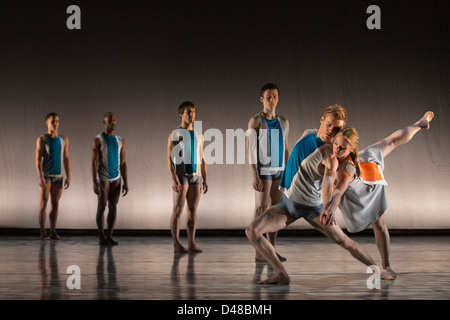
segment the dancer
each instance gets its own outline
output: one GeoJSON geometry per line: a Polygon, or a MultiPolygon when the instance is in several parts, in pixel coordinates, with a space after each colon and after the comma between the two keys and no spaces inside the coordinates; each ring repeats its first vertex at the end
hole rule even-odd
{"type": "Polygon", "coordinates": [[[202,190],[204,194],[208,191],[207,172],[207,168],[203,152],[203,135],[195,131],[193,127],[196,114],[196,106],[191,101],[186,101],[181,103],[178,109],[178,113],[181,119],[181,124],[169,136],[168,141],[167,156],[168,166],[172,181],[173,197],[173,209],[170,220],[170,224],[171,232],[174,243],[174,253],[198,253],[203,251],[195,244],[195,238],[197,219],[197,210],[202,190]],[[188,249],[184,248],[179,239],[180,225],[180,219],[186,202],[187,206],[187,225],[188,249]]]}
{"type": "MultiPolygon", "coordinates": [[[[250,165],[252,174],[252,185],[255,192],[255,203],[254,218],[256,218],[273,205],[277,204],[281,199],[281,193],[278,188],[285,164],[289,158],[288,143],[289,121],[277,113],[276,110],[279,100],[279,89],[277,85],[269,83],[260,88],[260,100],[263,106],[263,110],[250,119],[248,125],[248,129],[253,130],[256,134],[254,143],[259,145],[251,150],[249,138],[247,140],[247,150],[256,154],[252,157],[257,161],[250,161],[250,165]],[[266,156],[268,159],[261,159],[260,156],[266,156]],[[270,150],[273,146],[277,146],[274,150],[270,150]]],[[[266,234],[269,241],[274,247],[276,239],[277,232],[266,234]]],[[[255,259],[258,261],[263,260],[261,256],[257,253],[255,259]]],[[[286,259],[277,253],[281,261],[286,261],[286,259]]]]}
{"type": "Polygon", "coordinates": [[[103,116],[104,131],[94,138],[93,145],[92,171],[93,185],[94,192],[98,197],[98,206],[96,216],[96,221],[100,240],[98,245],[105,245],[110,246],[119,244],[112,237],[117,216],[117,205],[120,197],[121,187],[123,181],[122,192],[124,197],[129,191],[127,175],[127,165],[125,159],[125,141],[115,133],[117,121],[114,113],[108,112],[103,116]],[[104,231],[104,212],[108,204],[107,229],[106,237],[104,231]]]}
{"type": "MultiPolygon", "coordinates": [[[[396,131],[386,138],[358,152],[359,137],[355,128],[345,128],[336,135],[333,144],[333,156],[327,159],[325,164],[327,169],[337,173],[338,180],[329,203],[326,204],[321,220],[322,223],[328,226],[334,223],[336,209],[339,207],[342,213],[349,232],[356,233],[372,225],[374,232],[376,244],[382,259],[382,277],[395,279],[396,274],[392,269],[389,262],[390,238],[387,226],[382,216],[388,205],[385,187],[386,183],[383,173],[384,169],[384,158],[399,146],[409,142],[421,129],[428,129],[434,116],[434,112],[428,111],[415,123],[396,131]]],[[[323,185],[325,189],[334,183],[334,176],[329,175],[333,177],[327,180],[324,175],[323,185]]]]}
{"type": "MultiPolygon", "coordinates": [[[[296,220],[303,217],[314,227],[351,253],[357,259],[368,266],[376,264],[365,249],[360,244],[350,239],[337,225],[331,225],[327,227],[321,222],[319,217],[323,210],[321,190],[323,175],[325,170],[324,161],[332,155],[331,139],[344,127],[347,118],[345,109],[338,105],[332,105],[327,108],[320,120],[320,126],[317,132],[311,131],[303,136],[296,144],[290,156],[280,183],[280,188],[283,193],[281,202],[271,207],[252,222],[246,230],[246,235],[259,254],[269,262],[274,269],[274,274],[267,279],[258,282],[264,284],[286,284],[290,283],[290,278],[270,242],[262,236],[266,233],[277,231],[289,225],[296,220]]],[[[332,188],[322,191],[324,195],[323,203],[328,202],[332,192],[332,188]]]]}
{"type": "Polygon", "coordinates": [[[63,166],[65,170],[66,176],[64,187],[66,190],[70,185],[70,174],[69,145],[69,139],[63,136],[58,134],[59,124],[59,114],[52,112],[46,115],[45,122],[48,130],[46,134],[41,136],[37,139],[36,150],[36,159],[35,163],[39,181],[39,192],[40,198],[39,213],[40,235],[41,239],[55,239],[59,240],[62,238],[56,233],[56,228],[58,213],[59,201],[62,195],[63,189],[63,166]],[[46,217],[46,210],[49,194],[51,199],[51,210],[49,214],[50,226],[50,235],[47,236],[45,227],[46,217]]]}

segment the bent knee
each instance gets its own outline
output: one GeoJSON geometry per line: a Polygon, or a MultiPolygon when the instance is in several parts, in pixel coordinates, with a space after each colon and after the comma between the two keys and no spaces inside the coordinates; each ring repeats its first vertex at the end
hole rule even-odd
{"type": "Polygon", "coordinates": [[[258,233],[252,224],[245,229],[245,233],[247,237],[250,241],[253,241],[257,239],[259,235],[258,233]]]}

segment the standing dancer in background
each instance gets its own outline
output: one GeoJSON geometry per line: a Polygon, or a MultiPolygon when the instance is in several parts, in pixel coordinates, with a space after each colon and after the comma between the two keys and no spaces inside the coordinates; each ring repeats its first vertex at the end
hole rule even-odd
{"type": "Polygon", "coordinates": [[[167,156],[168,168],[172,179],[173,199],[173,209],[170,220],[171,233],[174,243],[174,253],[197,253],[203,251],[195,244],[195,238],[197,219],[197,210],[203,188],[203,193],[208,192],[207,172],[207,168],[203,152],[203,135],[195,131],[193,127],[196,113],[196,107],[191,101],[185,101],[178,107],[178,113],[181,119],[181,125],[170,134],[168,139],[167,156]],[[187,225],[188,249],[184,248],[179,239],[180,225],[180,219],[186,202],[187,206],[187,225]]]}
{"type": "Polygon", "coordinates": [[[41,136],[37,139],[36,150],[36,160],[35,162],[39,180],[39,192],[40,198],[39,213],[40,235],[41,239],[62,239],[56,232],[56,226],[58,214],[59,201],[62,195],[63,189],[63,167],[66,173],[66,179],[64,185],[65,190],[70,186],[70,164],[68,148],[69,148],[69,139],[63,136],[59,135],[58,131],[59,127],[59,117],[57,113],[52,112],[47,115],[45,119],[47,127],[47,133],[41,136]],[[49,215],[50,225],[50,234],[48,237],[45,230],[46,214],[46,210],[49,194],[51,199],[51,210],[49,215]]]}
{"type": "MultiPolygon", "coordinates": [[[[387,226],[382,216],[388,206],[388,201],[385,188],[387,184],[384,178],[384,158],[396,148],[410,141],[414,135],[423,129],[428,129],[434,113],[429,111],[425,113],[423,117],[413,124],[394,132],[386,138],[370,146],[359,152],[358,147],[359,137],[357,131],[353,128],[345,128],[337,134],[333,143],[333,156],[327,159],[326,169],[337,175],[338,181],[332,195],[331,200],[325,207],[321,220],[326,226],[334,224],[336,208],[340,208],[347,226],[348,231],[354,233],[361,231],[371,225],[374,231],[376,244],[382,259],[382,279],[395,279],[396,273],[391,269],[389,260],[390,238],[387,226]]],[[[327,188],[334,184],[334,174],[331,179],[323,179],[323,187],[327,188]]]]}
{"type": "MultiPolygon", "coordinates": [[[[289,157],[288,144],[289,121],[277,113],[276,110],[279,100],[279,89],[277,85],[269,83],[260,88],[260,100],[263,106],[263,110],[250,119],[248,125],[248,129],[256,131],[256,148],[252,148],[248,137],[247,140],[247,151],[257,153],[251,158],[256,158],[256,163],[250,160],[250,166],[252,174],[252,185],[255,192],[255,203],[254,218],[256,218],[273,205],[277,204],[281,199],[281,192],[279,189],[280,180],[286,163],[289,157]],[[265,157],[268,159],[261,159],[261,156],[265,157]],[[270,149],[275,146],[274,150],[270,149]]],[[[277,232],[267,233],[267,238],[272,245],[275,246],[277,232]]],[[[256,261],[265,260],[256,252],[256,261]]],[[[277,253],[280,260],[285,261],[286,259],[277,253]]]]}
{"type": "Polygon", "coordinates": [[[110,246],[119,244],[112,237],[117,216],[117,205],[120,197],[121,185],[123,181],[122,192],[124,197],[129,191],[127,175],[127,167],[125,159],[125,141],[119,136],[115,134],[116,126],[116,116],[110,112],[103,116],[104,131],[94,138],[93,144],[92,173],[94,193],[98,196],[98,205],[96,217],[96,221],[100,238],[99,245],[105,245],[110,246]],[[104,212],[108,204],[107,229],[106,237],[104,231],[104,212]]]}

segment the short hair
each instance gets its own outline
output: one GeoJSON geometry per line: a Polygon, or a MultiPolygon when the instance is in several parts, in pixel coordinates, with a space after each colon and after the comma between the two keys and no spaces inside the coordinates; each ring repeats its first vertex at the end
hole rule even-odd
{"type": "Polygon", "coordinates": [[[323,115],[324,119],[326,116],[331,115],[338,120],[342,120],[347,121],[347,113],[345,109],[341,106],[337,104],[335,104],[328,106],[325,110],[323,115]]]}
{"type": "Polygon", "coordinates": [[[260,96],[263,97],[264,97],[264,92],[268,90],[276,89],[278,91],[278,95],[280,92],[279,88],[276,84],[270,83],[265,84],[261,89],[260,92],[260,96]]]}
{"type": "Polygon", "coordinates": [[[106,117],[110,117],[115,114],[112,112],[106,112],[103,117],[104,120],[106,117]]]}
{"type": "Polygon", "coordinates": [[[181,103],[178,108],[178,114],[183,114],[187,108],[192,107],[195,109],[196,109],[196,107],[194,103],[190,101],[185,101],[181,103]]]}
{"type": "Polygon", "coordinates": [[[58,116],[59,118],[59,115],[55,112],[51,112],[47,114],[45,118],[45,120],[46,122],[49,118],[58,116]]]}

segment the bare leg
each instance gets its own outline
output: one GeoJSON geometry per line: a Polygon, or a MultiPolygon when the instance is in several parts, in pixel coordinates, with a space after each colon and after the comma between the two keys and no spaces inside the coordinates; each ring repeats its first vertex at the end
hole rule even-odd
{"type": "Polygon", "coordinates": [[[63,190],[63,188],[62,183],[54,183],[56,184],[52,184],[50,192],[51,198],[51,210],[49,215],[50,225],[50,239],[62,240],[61,239],[61,238],[56,232],[56,227],[58,215],[59,201],[61,197],[63,190]]]}
{"type": "Polygon", "coordinates": [[[121,184],[120,182],[115,182],[110,184],[110,188],[108,196],[108,210],[107,223],[108,223],[106,239],[108,245],[117,245],[118,243],[117,241],[113,240],[112,235],[114,230],[115,224],[117,217],[117,207],[120,196],[121,184]]]}
{"type": "Polygon", "coordinates": [[[257,251],[274,269],[274,274],[269,278],[258,283],[265,284],[289,284],[290,279],[280,260],[277,255],[274,247],[264,236],[265,233],[278,231],[293,222],[293,220],[283,209],[273,206],[256,218],[245,231],[248,238],[257,251]]]}
{"type": "Polygon", "coordinates": [[[319,216],[313,219],[308,221],[314,227],[343,248],[347,250],[352,256],[364,264],[368,266],[375,265],[375,263],[368,252],[358,243],[350,238],[344,233],[340,227],[335,224],[327,227],[323,225],[320,221],[319,216]]]}
{"type": "Polygon", "coordinates": [[[188,247],[188,251],[196,253],[203,251],[195,245],[195,237],[197,218],[197,209],[201,194],[201,185],[190,185],[187,192],[186,196],[187,204],[187,219],[186,223],[187,225],[188,247]]]}
{"type": "Polygon", "coordinates": [[[108,200],[108,198],[110,187],[109,183],[102,183],[101,182],[103,191],[102,192],[98,197],[98,205],[96,217],[97,226],[99,234],[100,241],[99,242],[100,245],[107,245],[107,242],[106,237],[104,233],[104,211],[105,211],[108,200]]]}
{"type": "MultiPolygon", "coordinates": [[[[263,192],[255,191],[255,208],[254,217],[255,219],[261,215],[273,205],[279,202],[281,198],[281,192],[278,190],[279,180],[275,181],[264,179],[262,179],[263,187],[263,192]]],[[[277,232],[270,232],[265,235],[270,243],[274,246],[276,240],[277,232]]],[[[266,261],[256,252],[255,261],[266,261]]],[[[287,260],[285,258],[277,254],[282,262],[287,260]]]]}
{"type": "Polygon", "coordinates": [[[382,260],[382,265],[383,269],[381,272],[381,278],[389,280],[392,280],[396,278],[396,273],[391,269],[389,260],[390,242],[390,238],[388,228],[382,216],[376,222],[372,224],[375,236],[376,244],[381,256],[382,260]]]}
{"type": "Polygon", "coordinates": [[[51,187],[51,183],[47,183],[45,187],[46,188],[39,187],[40,204],[39,205],[39,216],[38,214],[40,229],[40,238],[43,240],[48,240],[49,238],[46,234],[45,226],[46,222],[46,209],[50,192],[51,187]]]}
{"type": "Polygon", "coordinates": [[[183,211],[186,198],[187,190],[188,192],[189,185],[185,184],[187,185],[182,185],[182,189],[179,194],[173,190],[173,209],[170,221],[171,234],[174,242],[174,253],[186,253],[189,251],[183,247],[181,243],[179,238],[180,226],[180,221],[181,215],[183,211]]]}
{"type": "Polygon", "coordinates": [[[409,142],[414,136],[418,132],[423,129],[429,129],[430,123],[434,116],[434,112],[429,111],[424,114],[424,116],[415,123],[408,126],[402,129],[396,131],[386,138],[374,144],[380,148],[383,154],[383,157],[385,157],[397,147],[404,144],[409,142]]]}

